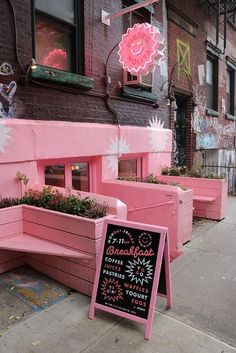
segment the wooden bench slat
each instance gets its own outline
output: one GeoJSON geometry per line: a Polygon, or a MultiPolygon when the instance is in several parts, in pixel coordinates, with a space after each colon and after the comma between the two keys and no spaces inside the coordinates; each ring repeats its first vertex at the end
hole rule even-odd
{"type": "Polygon", "coordinates": [[[207,202],[210,203],[215,201],[217,199],[214,197],[199,195],[193,195],[193,201],[203,202],[207,202]]]}
{"type": "Polygon", "coordinates": [[[87,260],[92,259],[92,257],[79,251],[74,250],[66,247],[34,236],[24,233],[20,233],[8,238],[2,239],[0,242],[0,249],[11,250],[22,252],[34,253],[51,255],[60,256],[66,257],[79,258],[87,260]]]}

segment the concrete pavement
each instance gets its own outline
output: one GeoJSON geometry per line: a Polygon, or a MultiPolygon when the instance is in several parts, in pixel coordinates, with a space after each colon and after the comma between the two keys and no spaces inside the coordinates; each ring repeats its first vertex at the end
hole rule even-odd
{"type": "Polygon", "coordinates": [[[97,311],[93,321],[87,319],[90,299],[88,297],[75,293],[58,303],[38,313],[34,313],[25,320],[16,324],[1,332],[0,343],[0,353],[109,353],[113,352],[126,353],[225,353],[236,352],[236,262],[235,258],[236,250],[236,198],[229,198],[228,214],[224,221],[218,222],[209,221],[197,222],[194,227],[193,240],[184,246],[184,254],[177,259],[171,264],[173,295],[173,308],[167,311],[163,309],[164,302],[158,298],[152,332],[152,337],[150,341],[145,341],[143,337],[145,326],[97,311]]]}

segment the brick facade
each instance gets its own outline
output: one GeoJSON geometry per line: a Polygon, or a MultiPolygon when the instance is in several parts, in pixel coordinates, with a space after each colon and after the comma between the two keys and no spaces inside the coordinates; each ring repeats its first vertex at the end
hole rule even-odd
{"type": "MultiPolygon", "coordinates": [[[[121,125],[137,125],[144,126],[148,125],[149,119],[157,115],[165,124],[168,128],[168,113],[165,94],[160,91],[160,87],[167,77],[161,76],[159,67],[157,71],[153,92],[157,97],[155,104],[138,100],[128,100],[121,98],[117,88],[117,81],[122,82],[122,70],[118,59],[117,50],[112,53],[107,66],[109,76],[111,76],[111,83],[107,90],[113,98],[109,98],[107,106],[104,96],[105,89],[104,80],[105,63],[110,51],[121,39],[123,29],[122,16],[112,20],[110,28],[100,22],[101,9],[111,13],[115,12],[122,8],[122,1],[84,1],[84,75],[93,78],[95,82],[95,88],[88,92],[78,90],[71,93],[69,89],[63,90],[61,86],[47,87],[47,83],[35,83],[25,80],[16,57],[13,12],[8,0],[0,0],[0,26],[1,30],[0,45],[0,65],[4,62],[11,64],[15,73],[10,77],[1,76],[1,83],[9,84],[10,80],[16,80],[18,88],[15,95],[15,99],[18,105],[16,117],[25,119],[87,122],[117,124],[117,119],[121,125]]],[[[14,0],[13,5],[16,15],[18,58],[26,71],[32,59],[32,17],[30,0],[14,0]]],[[[163,28],[162,13],[162,0],[155,6],[157,15],[153,18],[154,22],[158,23],[162,31],[166,32],[166,28],[163,28]]],[[[0,98],[2,103],[7,111],[5,101],[0,98]]]]}
{"type": "MultiPolygon", "coordinates": [[[[226,60],[229,56],[234,62],[236,59],[236,33],[235,28],[227,23],[227,41],[226,52],[216,57],[218,62],[218,69],[217,108],[218,116],[214,116],[206,113],[206,65],[207,55],[206,40],[215,44],[215,16],[209,16],[206,6],[201,7],[198,1],[192,0],[185,1],[181,0],[174,0],[172,1],[167,1],[168,15],[168,40],[169,80],[172,81],[172,96],[179,94],[187,97],[187,139],[186,143],[187,147],[186,164],[190,167],[194,162],[195,150],[200,150],[223,149],[234,150],[235,121],[226,118],[222,102],[226,102],[226,83],[227,65],[226,60]],[[179,70],[178,58],[178,46],[182,46],[182,52],[187,51],[189,56],[189,76],[179,70]],[[199,77],[199,70],[204,69],[203,77],[199,77]]],[[[172,104],[170,119],[170,128],[174,130],[174,104],[172,104]]],[[[217,46],[223,50],[222,38],[217,46]]],[[[223,27],[221,25],[221,38],[222,34],[223,27]]]]}

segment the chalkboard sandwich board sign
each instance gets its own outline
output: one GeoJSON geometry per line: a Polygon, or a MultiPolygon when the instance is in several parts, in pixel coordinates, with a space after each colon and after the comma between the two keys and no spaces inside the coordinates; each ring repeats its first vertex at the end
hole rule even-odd
{"type": "Polygon", "coordinates": [[[145,336],[146,340],[150,338],[152,324],[157,294],[167,298],[167,306],[171,308],[171,295],[168,242],[167,228],[116,219],[117,220],[106,220],[104,223],[100,255],[94,285],[89,314],[90,319],[94,318],[95,308],[109,312],[125,318],[133,320],[146,325],[145,336]]]}

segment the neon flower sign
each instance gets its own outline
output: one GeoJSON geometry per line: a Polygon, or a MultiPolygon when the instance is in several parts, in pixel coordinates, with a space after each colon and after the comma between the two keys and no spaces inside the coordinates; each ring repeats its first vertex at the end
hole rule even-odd
{"type": "Polygon", "coordinates": [[[54,49],[53,51],[52,49],[44,59],[43,64],[47,66],[52,67],[63,70],[66,70],[67,66],[67,52],[61,49],[54,49]]]}
{"type": "Polygon", "coordinates": [[[155,63],[155,59],[158,54],[158,49],[159,45],[158,38],[158,33],[153,26],[147,23],[143,23],[141,24],[136,24],[131,28],[128,29],[127,33],[122,36],[122,40],[119,44],[119,49],[118,53],[120,62],[125,70],[129,71],[132,75],[139,75],[144,74],[148,72],[151,67],[153,71],[153,67],[155,63]]]}

